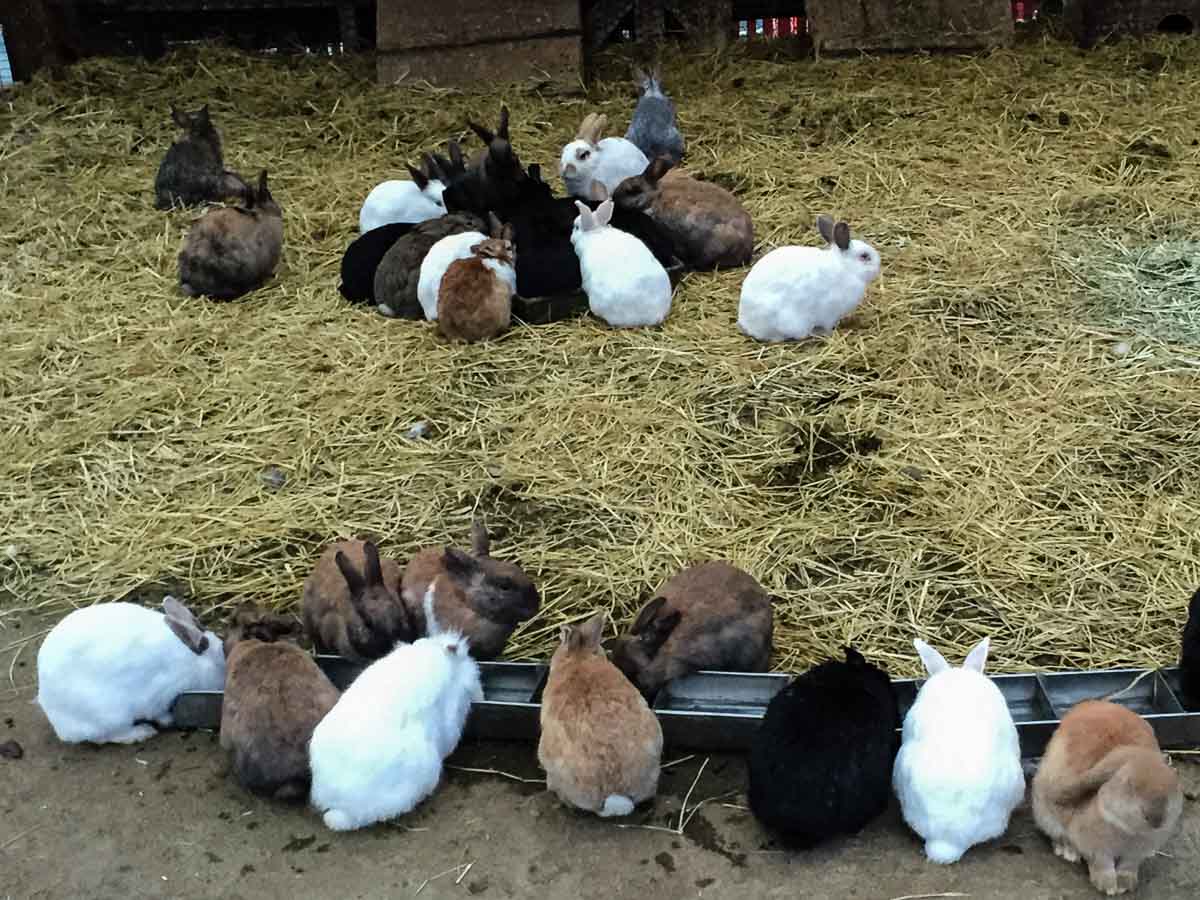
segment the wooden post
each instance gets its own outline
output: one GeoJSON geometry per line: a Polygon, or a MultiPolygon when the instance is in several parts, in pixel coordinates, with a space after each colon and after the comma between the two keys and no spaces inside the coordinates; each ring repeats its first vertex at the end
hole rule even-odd
{"type": "Polygon", "coordinates": [[[61,65],[73,61],[83,54],[83,49],[79,42],[82,36],[77,24],[72,0],[5,0],[0,6],[0,23],[4,28],[5,41],[15,81],[27,81],[32,74],[43,67],[61,65]]]}

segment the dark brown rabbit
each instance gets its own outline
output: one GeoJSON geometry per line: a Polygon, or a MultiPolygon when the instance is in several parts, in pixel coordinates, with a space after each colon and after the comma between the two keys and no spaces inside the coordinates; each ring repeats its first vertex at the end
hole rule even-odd
{"type": "Polygon", "coordinates": [[[206,202],[216,202],[242,194],[243,182],[237,175],[224,169],[220,136],[210,118],[206,104],[197,111],[190,113],[171,108],[171,117],[174,123],[185,132],[184,137],[174,142],[165,155],[156,174],[155,185],[155,206],[159,209],[168,209],[175,205],[193,205],[206,202]]]}
{"type": "Polygon", "coordinates": [[[307,748],[314,729],[339,698],[339,692],[306,652],[288,639],[299,636],[300,626],[270,613],[257,618],[253,608],[242,607],[225,642],[226,674],[220,728],[220,745],[229,755],[235,777],[243,787],[255,794],[286,802],[301,803],[308,797],[311,778],[307,748]]]}
{"type": "Polygon", "coordinates": [[[262,170],[256,187],[244,186],[242,206],[212,209],[192,226],[178,258],[181,291],[190,296],[205,295],[214,299],[234,299],[260,286],[272,276],[280,260],[283,241],[282,211],[268,189],[267,172],[262,170]]]}
{"type": "Polygon", "coordinates": [[[335,652],[350,660],[369,661],[387,655],[398,642],[408,642],[416,639],[415,622],[401,599],[400,588],[404,570],[392,559],[382,559],[375,544],[369,541],[348,540],[335,543],[326,548],[303,588],[303,609],[305,625],[314,642],[319,648],[335,652]]]}
{"type": "Polygon", "coordinates": [[[424,607],[427,591],[433,587],[433,614],[440,629],[459,631],[469,639],[471,654],[475,659],[490,660],[500,655],[507,640],[517,625],[536,614],[540,606],[539,592],[529,577],[515,564],[493,559],[489,556],[490,538],[482,522],[476,521],[472,527],[472,552],[468,553],[455,547],[430,548],[417,552],[404,571],[402,595],[422,635],[427,631],[424,607]]]}
{"type": "Polygon", "coordinates": [[[447,182],[443,197],[447,210],[472,212],[482,215],[492,211],[506,218],[521,201],[524,192],[529,189],[529,178],[509,140],[509,109],[502,105],[498,129],[494,132],[469,120],[468,125],[486,146],[474,155],[464,175],[447,182]]]}
{"type": "Polygon", "coordinates": [[[385,254],[379,264],[374,277],[374,296],[379,311],[385,316],[408,319],[425,319],[424,313],[418,297],[421,264],[430,249],[442,238],[471,231],[487,232],[486,222],[476,214],[458,212],[416,224],[409,232],[398,239],[385,254]]]}
{"type": "Polygon", "coordinates": [[[505,225],[501,237],[488,239],[472,247],[473,258],[457,260],[448,267],[442,278],[438,294],[438,324],[441,334],[450,341],[475,342],[495,338],[506,331],[511,324],[512,300],[516,282],[515,263],[511,226],[505,225]]]}
{"type": "Polygon", "coordinates": [[[614,664],[648,697],[653,697],[668,681],[698,670],[761,672],[768,671],[773,631],[773,614],[770,596],[752,576],[725,561],[710,561],[689,568],[668,580],[639,613],[628,635],[616,641],[612,656],[614,664]]]}
{"type": "Polygon", "coordinates": [[[677,255],[688,268],[700,270],[743,266],[749,263],[753,253],[754,231],[750,215],[733,194],[716,184],[700,181],[678,171],[672,171],[670,161],[663,156],[651,161],[642,175],[625,179],[613,192],[614,203],[620,209],[645,212],[657,221],[671,238],[677,255]]]}

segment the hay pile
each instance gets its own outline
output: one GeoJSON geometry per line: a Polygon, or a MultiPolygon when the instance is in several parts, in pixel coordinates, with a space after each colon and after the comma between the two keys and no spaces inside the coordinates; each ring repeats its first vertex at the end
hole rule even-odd
{"type": "Polygon", "coordinates": [[[1093,283],[1068,265],[1099,234],[1142,248],[1169,231],[1197,233],[1200,44],[1161,40],[1157,72],[1143,68],[1143,43],[1084,53],[1049,43],[980,57],[920,56],[784,64],[735,56],[666,60],[694,170],[739,192],[755,217],[761,246],[813,241],[813,215],[836,211],[882,250],[885,273],[858,314],[826,342],[760,347],[734,327],[741,272],[686,278],[665,328],[616,333],[588,319],[513,331],[494,345],[448,347],[430,326],[385,320],[338,297],[338,266],[367,190],[418,153],[464,131],[468,114],[493,121],[501,98],[512,106],[514,142],[525,161],[551,164],[587,109],[600,108],[622,130],[633,104],[628,83],[609,77],[584,95],[531,84],[471,94],[371,84],[370,61],[258,58],[216,49],[180,52],[159,63],[96,60],[21,90],[0,110],[0,290],[5,340],[0,362],[1,607],[59,611],[95,599],[185,590],[207,618],[245,598],[291,607],[322,544],[340,534],[374,534],[400,559],[429,542],[465,541],[472,512],[483,512],[497,533],[496,553],[519,559],[543,586],[546,610],[509,645],[512,659],[540,658],[552,648],[559,624],[601,605],[626,620],[655,586],[689,561],[728,556],[779,594],[776,666],[796,670],[852,641],[902,674],[914,672],[910,639],[919,633],[956,652],[990,633],[997,670],[1171,663],[1186,598],[1200,578],[1200,361],[1193,349],[1097,321],[1093,283]],[[153,211],[151,186],[158,161],[173,137],[168,102],[211,105],[232,167],[250,174],[265,165],[286,215],[286,254],[277,281],[242,302],[220,305],[178,295],[174,257],[194,213],[153,211]],[[277,491],[262,474],[273,465],[287,476],[277,491]],[[1131,157],[1138,140],[1170,151],[1131,157]],[[405,436],[415,422],[430,423],[428,438],[405,436]]]}

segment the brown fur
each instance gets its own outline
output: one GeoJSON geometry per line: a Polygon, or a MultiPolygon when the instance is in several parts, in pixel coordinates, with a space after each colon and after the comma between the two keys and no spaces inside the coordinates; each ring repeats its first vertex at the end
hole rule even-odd
{"type": "Polygon", "coordinates": [[[563,628],[561,644],[554,653],[540,711],[541,731],[537,759],[547,774],[547,787],[568,805],[598,813],[610,795],[625,796],[635,804],[655,796],[660,770],[663,733],[656,717],[639,693],[606,658],[601,643],[606,614],[600,613],[581,626],[563,628]]]}
{"type": "Polygon", "coordinates": [[[1182,794],[1176,773],[1164,762],[1153,729],[1135,713],[1110,701],[1083,701],[1068,712],[1053,735],[1032,784],[1032,806],[1036,822],[1052,841],[1056,854],[1071,862],[1084,858],[1094,887],[1107,894],[1125,893],[1137,887],[1139,864],[1162,848],[1174,832],[1182,809],[1182,794]]]}
{"type": "Polygon", "coordinates": [[[339,699],[339,692],[307,653],[292,643],[270,639],[281,624],[278,616],[265,616],[260,627],[239,610],[240,623],[234,629],[244,635],[226,639],[227,663],[220,732],[220,746],[230,754],[233,770],[240,784],[253,793],[287,802],[302,802],[307,799],[311,778],[307,748],[315,727],[339,699]]]}
{"type": "Polygon", "coordinates": [[[773,614],[770,596],[752,576],[725,561],[710,561],[689,568],[670,579],[641,610],[628,635],[615,642],[612,661],[648,697],[652,697],[670,680],[701,669],[757,672],[767,672],[772,646],[773,614]]]}
{"type": "Polygon", "coordinates": [[[471,343],[494,338],[506,331],[511,323],[512,291],[508,283],[485,265],[485,259],[494,259],[515,267],[510,226],[504,226],[503,237],[493,237],[472,247],[474,258],[454,261],[443,276],[438,295],[438,322],[440,333],[449,340],[471,343]]]}
{"type": "Polygon", "coordinates": [[[486,232],[487,227],[483,219],[470,213],[451,213],[414,225],[411,231],[397,240],[380,261],[373,281],[376,303],[390,307],[396,317],[411,319],[425,319],[418,297],[418,288],[421,264],[428,252],[438,241],[447,236],[473,231],[486,232]]]}
{"type": "Polygon", "coordinates": [[[602,139],[607,123],[607,116],[602,114],[588,113],[582,122],[577,132],[576,139],[586,141],[594,146],[602,139]]]}
{"type": "Polygon", "coordinates": [[[700,181],[670,168],[670,161],[662,157],[652,161],[642,175],[625,179],[614,191],[614,204],[622,209],[647,213],[660,223],[671,239],[678,257],[690,268],[699,270],[743,266],[750,262],[754,246],[754,230],[750,214],[733,194],[716,184],[700,181]]]}
{"type": "Polygon", "coordinates": [[[500,655],[508,638],[519,623],[535,615],[540,607],[540,597],[534,584],[517,565],[489,557],[490,539],[482,522],[474,522],[472,529],[472,554],[453,547],[425,549],[417,553],[405,568],[401,594],[420,635],[428,632],[424,609],[424,596],[436,579],[433,608],[437,626],[444,630],[457,630],[469,638],[471,654],[475,659],[490,660],[500,655]]]}
{"type": "Polygon", "coordinates": [[[335,543],[326,548],[304,586],[303,603],[305,626],[318,647],[334,651],[348,659],[364,662],[387,655],[398,641],[410,641],[415,638],[414,624],[399,593],[403,572],[401,566],[391,559],[379,558],[379,571],[375,573],[368,563],[369,555],[379,553],[374,546],[360,540],[348,540],[335,543]],[[354,585],[349,581],[337,562],[339,551],[356,576],[354,585]]]}

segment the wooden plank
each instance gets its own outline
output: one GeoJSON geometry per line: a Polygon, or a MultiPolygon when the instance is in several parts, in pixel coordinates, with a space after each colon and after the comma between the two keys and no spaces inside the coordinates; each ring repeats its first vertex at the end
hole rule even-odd
{"type": "Polygon", "coordinates": [[[579,79],[583,60],[581,35],[561,37],[531,38],[455,47],[434,46],[388,52],[381,48],[377,55],[377,74],[380,84],[392,84],[402,80],[426,80],[437,85],[471,85],[517,81],[532,77],[575,81],[579,79]]]}
{"type": "Polygon", "coordinates": [[[485,42],[495,44],[516,41],[523,37],[556,37],[573,36],[581,32],[580,0],[555,0],[534,4],[518,0],[457,0],[452,4],[438,3],[427,0],[379,0],[377,10],[377,46],[381,51],[426,50],[436,46],[462,46],[485,42]]]}
{"type": "Polygon", "coordinates": [[[812,37],[818,52],[841,52],[859,50],[974,49],[1002,46],[1010,43],[1015,35],[1010,0],[862,0],[856,3],[846,3],[841,0],[809,0],[806,5],[812,37]]]}

